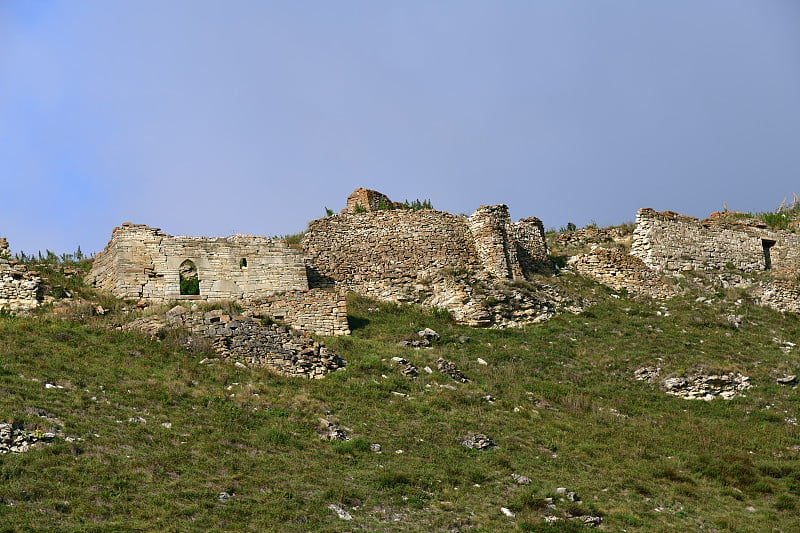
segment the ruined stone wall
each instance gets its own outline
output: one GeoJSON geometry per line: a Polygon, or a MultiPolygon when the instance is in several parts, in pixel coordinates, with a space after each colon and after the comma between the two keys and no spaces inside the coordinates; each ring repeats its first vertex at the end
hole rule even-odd
{"type": "Polygon", "coordinates": [[[3,237],[0,241],[0,308],[9,311],[27,311],[37,307],[40,303],[39,287],[41,280],[35,273],[29,272],[25,266],[10,259],[11,255],[7,240],[3,237]]]}
{"type": "Polygon", "coordinates": [[[523,275],[527,277],[532,273],[552,268],[552,264],[548,254],[543,223],[537,217],[530,217],[511,224],[511,239],[515,244],[517,258],[523,275]]]}
{"type": "Polygon", "coordinates": [[[503,279],[521,279],[549,263],[542,224],[539,219],[530,218],[511,224],[506,205],[483,206],[470,218],[429,209],[415,210],[389,210],[359,213],[345,213],[311,222],[302,242],[309,268],[309,281],[312,286],[338,285],[381,299],[402,300],[409,292],[409,286],[424,283],[429,274],[439,273],[446,269],[477,272],[503,279]]]}
{"type": "MultiPolygon", "coordinates": [[[[194,336],[209,339],[219,357],[234,363],[257,367],[264,367],[282,375],[313,379],[322,378],[328,373],[343,367],[347,363],[334,352],[326,348],[324,343],[287,327],[266,323],[248,314],[230,314],[218,309],[205,312],[192,311],[178,304],[164,314],[150,315],[127,323],[121,328],[155,336],[166,327],[185,327],[192,333],[190,345],[195,341],[194,336]]],[[[215,359],[204,359],[200,364],[213,364],[215,359]]]]}
{"type": "Polygon", "coordinates": [[[148,226],[126,223],[114,230],[107,246],[95,259],[87,281],[122,298],[143,298],[150,301],[189,299],[210,300],[247,300],[263,298],[280,291],[309,289],[301,252],[288,247],[283,241],[254,236],[238,235],[222,238],[171,236],[148,226]],[[199,296],[180,295],[180,266],[187,259],[195,265],[199,279],[199,296]]]}
{"type": "Polygon", "coordinates": [[[520,279],[524,277],[519,263],[516,244],[511,238],[512,230],[507,205],[500,204],[492,206],[481,206],[468,220],[468,226],[473,237],[474,243],[478,256],[486,271],[499,278],[514,279],[520,279]]]}
{"type": "Polygon", "coordinates": [[[712,270],[730,267],[745,271],[794,269],[800,268],[800,236],[785,231],[773,231],[763,227],[712,220],[700,220],[670,212],[659,212],[646,208],[638,211],[631,252],[652,268],[674,271],[695,269],[712,270]]]}
{"type": "Polygon", "coordinates": [[[431,210],[393,210],[338,215],[311,222],[301,244],[307,256],[311,285],[318,285],[333,282],[343,287],[381,299],[395,299],[405,293],[405,285],[416,283],[419,277],[431,269],[480,269],[481,265],[465,217],[431,210]]]}
{"type": "Polygon", "coordinates": [[[761,283],[751,289],[749,292],[759,304],[783,312],[791,312],[796,313],[800,312],[800,285],[793,281],[788,280],[777,279],[761,283]]]}
{"type": "Polygon", "coordinates": [[[660,299],[669,298],[677,294],[676,287],[664,281],[640,259],[617,250],[598,248],[593,249],[588,253],[575,256],[570,259],[570,266],[583,276],[590,277],[615,290],[625,290],[632,294],[641,295],[660,299]]]}
{"type": "Polygon", "coordinates": [[[356,213],[358,209],[369,211],[376,211],[380,210],[382,206],[392,205],[392,201],[385,195],[377,191],[363,188],[358,188],[348,197],[345,211],[348,213],[356,213]]]}
{"type": "Polygon", "coordinates": [[[348,335],[350,332],[347,317],[347,309],[345,297],[340,291],[317,288],[303,291],[291,291],[270,296],[263,300],[253,303],[252,308],[260,313],[290,324],[302,331],[328,336],[348,335]]]}

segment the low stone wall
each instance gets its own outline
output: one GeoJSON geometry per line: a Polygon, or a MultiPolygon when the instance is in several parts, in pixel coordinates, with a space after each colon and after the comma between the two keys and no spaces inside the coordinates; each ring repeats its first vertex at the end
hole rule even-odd
{"type": "Polygon", "coordinates": [[[300,330],[326,336],[350,335],[347,317],[347,308],[345,296],[340,291],[317,288],[303,291],[291,291],[270,296],[263,300],[248,303],[248,306],[259,313],[287,323],[300,330]]]}
{"type": "Polygon", "coordinates": [[[751,220],[738,223],[717,219],[700,220],[667,211],[659,213],[647,207],[638,211],[631,253],[641,259],[651,268],[675,271],[686,270],[711,270],[733,268],[744,271],[754,271],[772,269],[795,269],[800,267],[800,236],[789,232],[768,230],[763,224],[751,220]]]}
{"type": "Polygon", "coordinates": [[[598,247],[585,254],[574,256],[570,261],[570,265],[579,273],[584,276],[590,277],[615,290],[625,290],[631,293],[661,299],[673,297],[678,293],[675,286],[667,283],[655,272],[646,266],[641,259],[616,250],[603,249],[598,247]]]}
{"type": "Polygon", "coordinates": [[[248,314],[236,315],[219,310],[204,312],[191,312],[181,306],[176,306],[164,314],[145,317],[125,325],[124,329],[137,330],[149,335],[155,335],[164,327],[186,327],[192,334],[210,339],[215,352],[223,359],[257,367],[264,367],[282,375],[312,379],[316,379],[345,366],[346,362],[334,352],[327,349],[323,343],[292,329],[274,324],[263,324],[261,320],[248,314]]]}
{"type": "Polygon", "coordinates": [[[25,266],[10,259],[10,250],[6,239],[0,239],[0,309],[14,312],[31,310],[40,304],[41,298],[39,289],[41,278],[34,273],[28,271],[25,266]]]}

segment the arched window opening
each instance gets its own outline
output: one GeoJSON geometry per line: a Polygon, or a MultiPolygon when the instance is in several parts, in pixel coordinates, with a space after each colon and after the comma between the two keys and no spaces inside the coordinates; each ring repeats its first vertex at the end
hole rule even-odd
{"type": "Polygon", "coordinates": [[[199,284],[199,278],[197,268],[193,261],[187,259],[179,266],[180,282],[180,295],[200,295],[199,284]]]}
{"type": "Polygon", "coordinates": [[[247,268],[247,259],[245,258],[241,258],[239,264],[240,268],[243,268],[241,269],[247,268]]]}

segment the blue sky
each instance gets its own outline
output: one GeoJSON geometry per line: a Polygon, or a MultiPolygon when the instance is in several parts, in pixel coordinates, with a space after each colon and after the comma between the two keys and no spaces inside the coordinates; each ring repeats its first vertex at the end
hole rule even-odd
{"type": "Polygon", "coordinates": [[[338,210],[356,186],[378,189],[396,200],[429,198],[437,209],[470,214],[481,204],[508,203],[513,219],[538,215],[547,227],[595,222],[604,225],[633,220],[639,206],[699,216],[722,208],[769,211],[800,188],[800,6],[795,0],[549,1],[266,1],[142,0],[94,1],[0,0],[0,236],[8,237],[13,250],[100,251],[115,225],[128,221],[156,226],[173,235],[294,234],[329,208],[338,210]]]}

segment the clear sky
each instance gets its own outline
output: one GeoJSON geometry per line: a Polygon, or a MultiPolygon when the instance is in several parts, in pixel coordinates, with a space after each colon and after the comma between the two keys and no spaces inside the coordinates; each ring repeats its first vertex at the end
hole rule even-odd
{"type": "Polygon", "coordinates": [[[0,0],[0,235],[8,238],[14,251],[97,252],[103,248],[113,228],[126,220],[158,227],[171,234],[222,236],[237,233],[276,235],[300,232],[308,221],[344,206],[346,196],[358,186],[380,190],[395,200],[430,199],[437,209],[469,214],[482,204],[507,203],[514,219],[536,215],[549,227],[595,222],[603,226],[633,220],[639,206],[699,216],[723,209],[770,211],[800,186],[800,4],[797,0],[544,1],[536,0],[271,1],[221,0],[0,0]]]}

